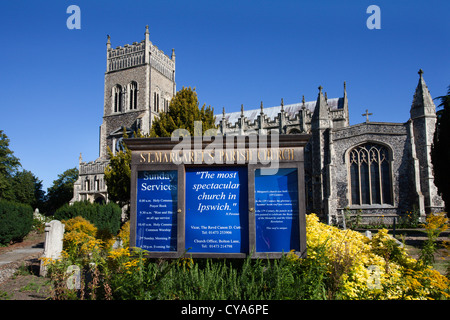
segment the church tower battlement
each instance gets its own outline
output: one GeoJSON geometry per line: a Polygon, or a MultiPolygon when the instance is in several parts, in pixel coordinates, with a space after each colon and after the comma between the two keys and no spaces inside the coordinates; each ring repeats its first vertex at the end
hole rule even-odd
{"type": "Polygon", "coordinates": [[[104,111],[103,122],[100,129],[100,157],[106,160],[108,146],[114,154],[119,148],[124,128],[130,136],[134,132],[139,130],[143,133],[149,133],[153,121],[160,113],[168,110],[169,104],[176,91],[175,76],[175,53],[173,48],[171,58],[150,41],[148,26],[146,26],[145,39],[140,42],[112,48],[110,35],[107,39],[107,60],[105,76],[104,99],[104,111]]]}

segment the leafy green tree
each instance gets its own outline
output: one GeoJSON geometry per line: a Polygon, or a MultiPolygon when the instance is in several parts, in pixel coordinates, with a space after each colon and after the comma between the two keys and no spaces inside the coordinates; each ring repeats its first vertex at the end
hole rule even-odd
{"type": "Polygon", "coordinates": [[[73,196],[73,186],[78,178],[78,168],[73,168],[65,171],[61,174],[59,174],[57,179],[53,181],[53,185],[47,190],[46,214],[52,214],[59,208],[70,201],[73,196]]]}
{"type": "MultiPolygon", "coordinates": [[[[108,146],[107,150],[110,160],[108,165],[105,169],[105,181],[107,186],[108,194],[110,200],[117,203],[121,207],[129,204],[130,200],[130,182],[131,170],[130,166],[131,160],[131,150],[127,147],[125,143],[122,143],[122,149],[120,150],[114,155],[108,146]]],[[[132,135],[138,138],[149,137],[145,135],[139,130],[132,135]]],[[[124,127],[123,137],[128,139],[128,135],[124,127]]]]}
{"type": "Polygon", "coordinates": [[[39,208],[39,210],[42,210],[45,199],[45,193],[42,189],[42,181],[37,178],[32,172],[25,170],[20,171],[16,171],[14,175],[10,178],[10,188],[5,193],[5,199],[15,202],[20,203],[27,204],[34,208],[39,208]]]}
{"type": "Polygon", "coordinates": [[[0,129],[0,199],[5,197],[5,192],[11,189],[11,178],[15,171],[20,167],[20,163],[18,158],[13,155],[13,151],[9,150],[9,143],[10,141],[4,132],[0,129]]]}
{"type": "Polygon", "coordinates": [[[435,99],[440,99],[441,103],[437,106],[442,110],[437,111],[437,119],[431,154],[431,158],[434,172],[434,181],[439,193],[441,194],[446,206],[447,215],[450,209],[450,163],[450,87],[449,85],[447,95],[438,97],[435,99]]]}
{"type": "Polygon", "coordinates": [[[118,203],[120,207],[122,207],[127,204],[129,204],[130,198],[130,180],[131,170],[130,166],[131,158],[131,150],[128,149],[124,143],[123,146],[123,150],[121,150],[114,155],[108,146],[108,154],[110,158],[110,161],[104,172],[105,176],[105,181],[107,185],[108,195],[110,200],[118,203]]]}
{"type": "Polygon", "coordinates": [[[170,137],[173,131],[177,129],[185,129],[189,131],[190,135],[194,135],[194,121],[202,121],[202,135],[207,129],[216,128],[215,123],[214,110],[211,106],[205,107],[205,103],[200,109],[197,94],[194,89],[183,87],[172,99],[167,113],[160,113],[158,118],[153,121],[150,136],[153,137],[170,137]]]}
{"type": "Polygon", "coordinates": [[[45,195],[45,193],[42,189],[42,181],[37,178],[32,172],[25,170],[19,171],[21,165],[18,158],[13,155],[13,151],[9,150],[9,143],[10,141],[6,135],[0,129],[0,198],[10,201],[29,205],[33,208],[38,208],[42,211],[45,195]]]}

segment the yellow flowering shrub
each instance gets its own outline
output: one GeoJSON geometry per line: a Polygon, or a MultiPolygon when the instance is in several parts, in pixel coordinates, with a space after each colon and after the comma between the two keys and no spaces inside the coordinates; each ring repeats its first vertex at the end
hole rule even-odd
{"type": "Polygon", "coordinates": [[[308,259],[315,259],[321,247],[325,247],[328,262],[329,292],[329,298],[352,299],[434,299],[449,298],[450,281],[438,272],[409,257],[405,249],[399,246],[394,238],[388,234],[388,230],[384,229],[380,230],[370,239],[358,232],[350,230],[343,230],[321,223],[316,215],[311,214],[306,216],[308,259]]]}
{"type": "Polygon", "coordinates": [[[145,262],[146,258],[144,258],[142,254],[139,254],[139,249],[135,248],[135,252],[133,253],[127,248],[117,248],[119,249],[114,249],[109,252],[108,256],[108,260],[109,268],[117,273],[124,273],[131,274],[134,272],[139,271],[139,266],[145,262]]]}
{"type": "Polygon", "coordinates": [[[72,218],[66,221],[62,221],[65,225],[65,231],[63,241],[63,254],[69,259],[73,261],[82,260],[87,260],[95,255],[99,255],[103,246],[103,242],[95,237],[97,229],[94,225],[82,217],[78,216],[79,217],[72,218]]]}
{"type": "Polygon", "coordinates": [[[446,231],[448,228],[448,223],[449,221],[447,217],[445,212],[440,212],[442,213],[429,214],[426,219],[426,223],[421,226],[425,228],[425,229],[427,233],[434,235],[438,235],[442,232],[446,231]]]}
{"type": "Polygon", "coordinates": [[[129,247],[130,235],[130,221],[126,221],[128,222],[124,223],[119,232],[117,236],[123,243],[122,244],[123,247],[129,247]]]}

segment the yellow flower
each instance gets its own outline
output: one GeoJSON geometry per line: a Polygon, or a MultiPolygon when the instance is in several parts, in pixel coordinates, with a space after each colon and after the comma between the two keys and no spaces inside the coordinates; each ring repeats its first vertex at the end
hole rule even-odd
{"type": "Polygon", "coordinates": [[[119,249],[115,249],[109,252],[108,257],[109,258],[113,260],[116,260],[123,257],[129,257],[130,255],[130,253],[128,249],[124,248],[117,248],[119,249]]]}

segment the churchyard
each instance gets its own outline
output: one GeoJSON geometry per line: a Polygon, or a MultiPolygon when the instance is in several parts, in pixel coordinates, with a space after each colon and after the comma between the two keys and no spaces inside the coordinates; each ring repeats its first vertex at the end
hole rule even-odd
{"type": "MultiPolygon", "coordinates": [[[[82,290],[64,288],[64,294],[57,295],[51,277],[43,277],[39,275],[40,267],[40,261],[37,256],[29,261],[24,261],[18,264],[14,275],[0,283],[0,300],[33,300],[81,298],[77,293],[82,290]]],[[[404,241],[406,245],[406,250],[409,256],[418,260],[420,256],[420,252],[427,236],[424,228],[400,228],[396,228],[396,237],[400,242],[404,241]]],[[[431,265],[443,275],[446,275],[448,266],[450,262],[449,251],[442,245],[444,238],[448,240],[449,234],[448,230],[440,234],[435,255],[435,262],[431,265]]],[[[201,275],[201,270],[207,270],[205,262],[201,259],[187,260],[189,259],[177,259],[177,264],[171,272],[171,275],[177,269],[185,275],[184,280],[186,280],[188,274],[191,276],[190,283],[194,283],[193,275],[193,271],[196,270],[196,276],[201,275]]],[[[0,247],[0,254],[17,246],[28,245],[31,243],[42,243],[45,239],[45,233],[31,232],[23,241],[8,247],[0,247]]],[[[134,260],[129,257],[122,257],[122,269],[131,268],[134,260]]],[[[89,288],[89,283],[87,283],[86,272],[81,277],[84,287],[89,288]]],[[[93,298],[89,295],[89,289],[85,289],[86,295],[82,298],[87,299],[93,298]]],[[[216,268],[224,262],[220,260],[216,260],[216,268]]],[[[258,262],[254,261],[255,267],[260,263],[269,263],[262,261],[258,262]]],[[[120,253],[119,249],[113,250],[109,252],[120,253]]],[[[375,228],[370,228],[372,234],[375,234],[375,228]]],[[[393,232],[391,227],[388,232],[391,236],[393,232]]],[[[213,271],[213,265],[211,264],[208,270],[213,271]]],[[[361,234],[365,234],[365,230],[359,229],[361,234]]],[[[175,295],[167,299],[177,299],[175,295]]],[[[65,283],[67,286],[67,280],[69,276],[65,275],[66,279],[65,283]]],[[[95,299],[105,298],[97,295],[95,299]]],[[[156,264],[158,260],[154,260],[150,262],[156,264]]],[[[99,292],[104,290],[98,287],[99,292]]],[[[132,274],[127,274],[130,278],[132,274]]],[[[414,278],[410,278],[411,283],[414,278]]],[[[121,258],[117,255],[116,259],[121,258]]],[[[372,297],[366,296],[367,299],[372,297]]],[[[290,266],[286,267],[287,270],[290,266]]]]}

